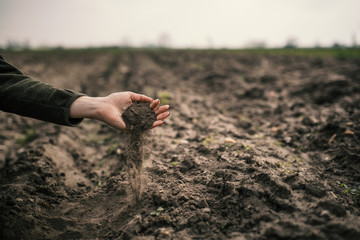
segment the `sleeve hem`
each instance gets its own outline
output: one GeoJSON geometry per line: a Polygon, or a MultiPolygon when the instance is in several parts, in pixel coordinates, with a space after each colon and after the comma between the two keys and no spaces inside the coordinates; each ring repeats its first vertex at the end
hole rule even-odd
{"type": "Polygon", "coordinates": [[[85,96],[85,94],[77,93],[71,90],[67,89],[65,89],[65,91],[70,93],[72,96],[68,101],[67,103],[66,110],[64,118],[64,122],[69,126],[76,126],[80,124],[83,120],[83,118],[70,118],[70,108],[72,104],[76,99],[80,97],[85,96]]]}

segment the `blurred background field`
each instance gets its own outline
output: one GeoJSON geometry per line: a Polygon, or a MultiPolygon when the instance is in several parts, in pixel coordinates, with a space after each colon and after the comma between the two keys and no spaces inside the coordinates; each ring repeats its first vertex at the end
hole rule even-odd
{"type": "Polygon", "coordinates": [[[124,48],[113,46],[111,47],[103,47],[81,48],[49,48],[27,49],[20,48],[10,49],[0,49],[2,53],[13,54],[28,54],[41,53],[45,54],[47,53],[52,54],[56,53],[60,54],[93,53],[112,53],[117,54],[133,52],[155,52],[172,53],[181,52],[204,53],[215,53],[219,54],[223,53],[227,54],[246,55],[253,55],[274,56],[278,55],[287,56],[293,56],[316,57],[333,58],[341,59],[344,58],[356,59],[360,58],[360,48],[290,48],[292,49],[284,48],[260,49],[253,48],[243,49],[181,49],[159,48],[124,48]]]}

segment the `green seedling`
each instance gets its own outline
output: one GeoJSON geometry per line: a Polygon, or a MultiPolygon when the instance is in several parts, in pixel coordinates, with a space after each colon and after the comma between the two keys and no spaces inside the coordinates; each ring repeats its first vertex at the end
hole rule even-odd
{"type": "Polygon", "coordinates": [[[344,192],[342,193],[347,194],[356,195],[360,196],[360,187],[357,188],[357,189],[349,187],[349,186],[344,183],[339,182],[341,181],[336,181],[336,182],[340,187],[341,188],[346,189],[342,191],[344,192]]]}
{"type": "Polygon", "coordinates": [[[304,161],[300,158],[295,155],[293,157],[295,162],[298,162],[303,163],[304,161]]]}
{"type": "Polygon", "coordinates": [[[295,172],[292,170],[286,169],[291,167],[292,167],[292,166],[288,160],[286,163],[281,162],[280,160],[279,163],[279,164],[281,168],[282,168],[284,172],[291,173],[295,172]]]}
{"type": "Polygon", "coordinates": [[[225,146],[226,150],[232,147],[234,145],[231,143],[226,143],[225,146]]]}
{"type": "Polygon", "coordinates": [[[247,145],[243,144],[242,146],[244,147],[244,150],[245,152],[249,151],[252,147],[251,145],[247,145]]]}
{"type": "Polygon", "coordinates": [[[16,140],[17,143],[22,144],[22,145],[30,142],[36,138],[36,134],[34,129],[33,128],[29,128],[31,129],[28,129],[23,137],[16,140]]]}
{"type": "Polygon", "coordinates": [[[202,143],[204,146],[208,146],[212,144],[216,143],[216,141],[213,136],[211,136],[202,141],[202,143]]]}
{"type": "Polygon", "coordinates": [[[174,162],[170,162],[170,164],[175,166],[181,163],[177,161],[172,161],[174,162]]]}
{"type": "Polygon", "coordinates": [[[170,93],[167,91],[159,91],[157,94],[157,96],[160,100],[161,103],[165,105],[169,104],[170,100],[171,96],[170,98],[170,93]]]}
{"type": "Polygon", "coordinates": [[[163,207],[158,207],[158,209],[157,210],[150,213],[150,215],[154,216],[158,216],[166,211],[165,210],[163,207]]]}
{"type": "Polygon", "coordinates": [[[276,146],[282,146],[282,143],[278,141],[273,144],[276,146]]]}
{"type": "Polygon", "coordinates": [[[279,160],[279,165],[283,167],[292,167],[292,166],[288,160],[287,163],[283,163],[280,161],[279,160]]]}

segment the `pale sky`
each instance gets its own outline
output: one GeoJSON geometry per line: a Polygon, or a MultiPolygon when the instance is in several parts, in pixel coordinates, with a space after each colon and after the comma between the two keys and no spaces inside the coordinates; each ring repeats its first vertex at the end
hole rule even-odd
{"type": "Polygon", "coordinates": [[[235,48],[247,46],[250,42],[259,42],[264,41],[270,47],[284,46],[288,39],[296,39],[299,46],[313,46],[317,44],[324,46],[330,46],[335,42],[348,45],[352,45],[355,39],[360,44],[360,0],[354,0],[0,0],[0,46],[5,46],[8,41],[16,41],[20,42],[29,41],[31,46],[52,46],[79,47],[109,45],[119,45],[123,43],[129,43],[134,46],[143,46],[149,44],[158,44],[161,39],[170,46],[179,48],[188,47],[222,47],[235,48]]]}

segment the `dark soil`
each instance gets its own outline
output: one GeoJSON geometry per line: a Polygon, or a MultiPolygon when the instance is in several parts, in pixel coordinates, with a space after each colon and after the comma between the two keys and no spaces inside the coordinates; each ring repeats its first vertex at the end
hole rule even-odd
{"type": "Polygon", "coordinates": [[[127,108],[123,114],[123,118],[125,123],[127,127],[127,129],[132,130],[133,134],[137,132],[144,132],[150,128],[156,120],[156,116],[154,112],[150,107],[149,103],[140,103],[136,102],[127,108]]]}
{"type": "Polygon", "coordinates": [[[153,124],[156,120],[156,116],[155,112],[151,109],[149,103],[135,103],[128,107],[123,114],[123,118],[128,130],[131,134],[129,143],[126,150],[127,156],[127,165],[128,179],[130,186],[130,194],[133,194],[134,199],[137,203],[140,201],[144,178],[143,173],[143,166],[145,159],[145,152],[146,136],[146,131],[150,129],[153,124]]]}
{"type": "Polygon", "coordinates": [[[117,90],[128,90],[159,98],[172,106],[172,113],[165,126],[150,130],[149,142],[144,145],[152,149],[144,157],[142,172],[144,178],[141,199],[137,203],[129,190],[128,157],[127,146],[132,144],[131,136],[96,121],[86,120],[74,128],[59,126],[0,112],[0,239],[265,239],[360,239],[360,75],[358,59],[339,59],[314,57],[245,55],[232,53],[184,51],[128,51],[123,53],[97,52],[71,53],[62,51],[55,53],[16,53],[3,55],[27,74],[58,87],[72,89],[94,96],[103,96],[117,90]]]}

